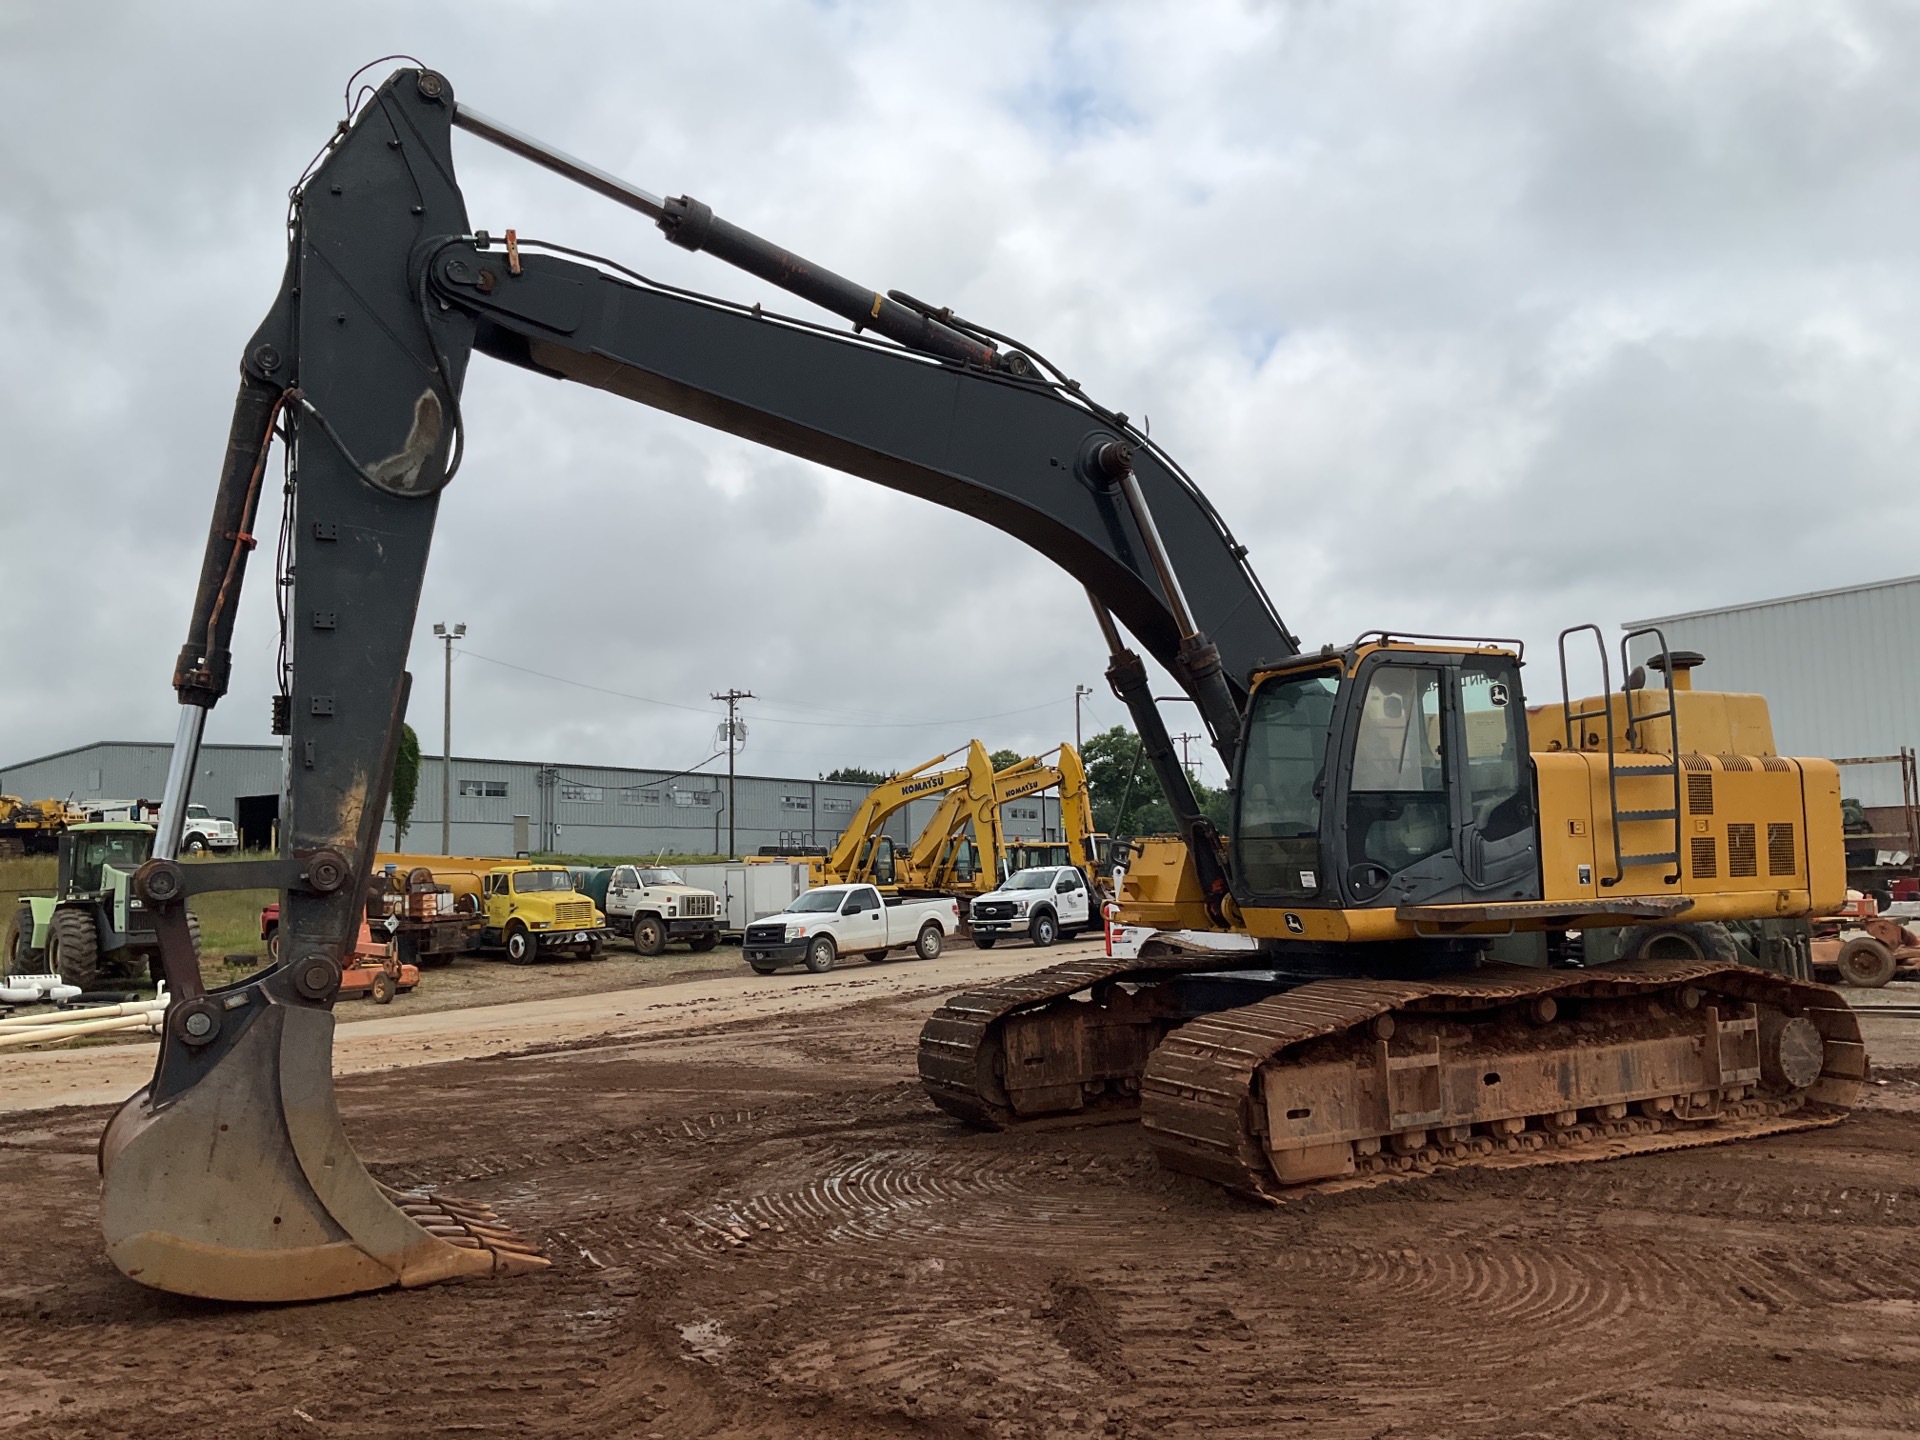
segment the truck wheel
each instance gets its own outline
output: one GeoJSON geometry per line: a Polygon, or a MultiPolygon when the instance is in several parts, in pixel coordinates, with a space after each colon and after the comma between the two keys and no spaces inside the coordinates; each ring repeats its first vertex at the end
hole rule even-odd
{"type": "Polygon", "coordinates": [[[748,962],[752,970],[757,974],[765,976],[775,974],[780,967],[773,961],[753,960],[748,962]]]}
{"type": "Polygon", "coordinates": [[[507,958],[511,964],[526,965],[533,963],[538,954],[538,942],[535,936],[516,922],[506,933],[504,946],[507,958]]]}
{"type": "Polygon", "coordinates": [[[921,928],[916,941],[915,949],[919,958],[925,960],[935,959],[942,953],[944,936],[939,926],[933,923],[928,923],[921,928]]]}
{"type": "Polygon", "coordinates": [[[1842,946],[1836,962],[1842,979],[1848,985],[1861,988],[1879,988],[1891,981],[1898,969],[1898,963],[1892,952],[1879,941],[1868,935],[1857,935],[1842,946]]]}
{"type": "Polygon", "coordinates": [[[37,973],[37,967],[44,963],[42,953],[31,946],[34,924],[31,905],[21,904],[17,910],[13,935],[8,950],[8,972],[17,975],[37,973]]]}
{"type": "Polygon", "coordinates": [[[712,934],[705,934],[692,937],[688,941],[690,950],[695,953],[704,953],[712,951],[718,945],[719,936],[712,934]]]}
{"type": "Polygon", "coordinates": [[[208,848],[207,843],[203,836],[196,834],[187,836],[182,847],[186,854],[195,855],[204,853],[208,848]]]}
{"type": "Polygon", "coordinates": [[[583,952],[585,957],[590,960],[601,959],[603,952],[603,940],[596,936],[588,941],[583,952]]]}
{"type": "Polygon", "coordinates": [[[658,918],[651,916],[638,916],[634,921],[633,940],[634,948],[640,954],[646,956],[658,955],[664,950],[667,936],[664,925],[658,918]]]}
{"type": "Polygon", "coordinates": [[[807,970],[814,973],[826,973],[834,968],[837,957],[836,944],[830,936],[822,935],[816,937],[808,946],[805,962],[807,970]]]}
{"type": "Polygon", "coordinates": [[[65,982],[85,990],[93,986],[99,977],[98,935],[93,915],[77,908],[63,908],[55,911],[51,921],[47,951],[49,969],[59,974],[65,982]]]}
{"type": "Polygon", "coordinates": [[[371,978],[369,995],[376,1004],[384,1005],[391,1003],[397,993],[398,987],[395,978],[385,970],[381,969],[374,972],[371,978]]]}
{"type": "Polygon", "coordinates": [[[1043,911],[1031,919],[1029,930],[1029,936],[1034,946],[1039,947],[1051,946],[1058,937],[1058,922],[1052,914],[1043,911]]]}
{"type": "Polygon", "coordinates": [[[270,962],[277,962],[279,956],[280,942],[279,929],[277,925],[268,933],[266,939],[267,957],[270,962]]]}
{"type": "Polygon", "coordinates": [[[973,937],[973,942],[976,948],[983,949],[992,949],[999,936],[991,934],[977,933],[973,937]]]}

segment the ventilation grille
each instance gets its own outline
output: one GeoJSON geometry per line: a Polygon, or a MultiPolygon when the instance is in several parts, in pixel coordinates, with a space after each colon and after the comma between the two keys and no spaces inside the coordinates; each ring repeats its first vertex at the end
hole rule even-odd
{"type": "Polygon", "coordinates": [[[1686,774],[1688,811],[1693,816],[1708,816],[1714,814],[1713,776],[1710,771],[1690,771],[1686,774]]]}
{"type": "Polygon", "coordinates": [[[1775,877],[1792,876],[1796,870],[1796,851],[1793,825],[1789,823],[1768,823],[1768,875],[1775,877]]]}
{"type": "Polygon", "coordinates": [[[1722,770],[1730,772],[1750,772],[1753,767],[1750,760],[1744,756],[1728,754],[1724,754],[1719,757],[1722,770]]]}
{"type": "Polygon", "coordinates": [[[1692,873],[1695,879],[1715,879],[1718,873],[1716,840],[1711,836],[1696,836],[1691,838],[1691,856],[1692,873]]]}
{"type": "Polygon", "coordinates": [[[1752,878],[1758,875],[1756,826],[1751,823],[1737,823],[1729,823],[1727,828],[1728,848],[1728,878],[1752,878]]]}
{"type": "Polygon", "coordinates": [[[1761,766],[1764,771],[1778,773],[1790,773],[1793,767],[1789,761],[1777,756],[1767,756],[1761,758],[1761,766]]]}
{"type": "Polygon", "coordinates": [[[1705,756],[1697,752],[1687,752],[1681,756],[1681,764],[1685,769],[1693,771],[1705,771],[1711,769],[1711,761],[1705,756]]]}

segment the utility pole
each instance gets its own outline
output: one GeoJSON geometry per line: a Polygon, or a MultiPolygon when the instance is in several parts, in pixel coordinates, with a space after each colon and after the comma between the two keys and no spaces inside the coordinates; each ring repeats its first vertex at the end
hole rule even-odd
{"type": "Polygon", "coordinates": [[[1183,766],[1191,777],[1193,772],[1190,757],[1189,747],[1191,743],[1205,738],[1198,734],[1183,733],[1169,737],[1181,745],[1183,766]]]}
{"type": "Polygon", "coordinates": [[[726,692],[712,694],[710,698],[728,705],[728,718],[724,725],[729,758],[727,803],[728,859],[737,859],[735,789],[735,760],[739,740],[745,737],[742,727],[736,716],[737,705],[742,700],[754,698],[754,693],[731,688],[726,692]]]}
{"type": "Polygon", "coordinates": [[[449,628],[440,622],[433,625],[433,635],[443,640],[445,653],[443,704],[442,799],[442,854],[451,856],[450,826],[452,785],[451,780],[451,667],[453,642],[466,634],[466,625],[462,621],[449,628]]]}
{"type": "Polygon", "coordinates": [[[1090,687],[1076,683],[1074,696],[1075,708],[1075,747],[1078,752],[1082,747],[1081,701],[1085,697],[1089,696],[1095,691],[1090,687]]]}

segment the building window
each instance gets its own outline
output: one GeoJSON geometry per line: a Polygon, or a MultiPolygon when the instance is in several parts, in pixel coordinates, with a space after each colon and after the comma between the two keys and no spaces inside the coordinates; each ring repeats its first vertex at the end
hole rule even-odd
{"type": "Polygon", "coordinates": [[[464,797],[503,798],[508,794],[507,782],[503,780],[461,779],[459,783],[459,796],[464,797]]]}
{"type": "Polygon", "coordinates": [[[656,787],[624,787],[619,791],[621,802],[633,804],[658,805],[662,803],[662,791],[656,787]]]}
{"type": "Polygon", "coordinates": [[[783,811],[794,812],[809,812],[811,808],[810,797],[802,795],[782,795],[781,800],[781,807],[783,811]]]}
{"type": "Polygon", "coordinates": [[[840,797],[826,797],[821,800],[820,808],[823,813],[842,814],[851,814],[854,807],[853,799],[840,797]]]}
{"type": "Polygon", "coordinates": [[[1015,804],[1008,807],[1011,818],[1019,820],[1038,820],[1041,814],[1037,807],[1024,806],[1015,804]]]}
{"type": "Polygon", "coordinates": [[[574,783],[561,783],[558,787],[559,798],[563,801],[578,803],[598,803],[604,799],[604,792],[600,787],[574,783]]]}
{"type": "Polygon", "coordinates": [[[676,790],[672,792],[675,806],[681,808],[712,808],[715,802],[714,792],[693,792],[676,790]]]}

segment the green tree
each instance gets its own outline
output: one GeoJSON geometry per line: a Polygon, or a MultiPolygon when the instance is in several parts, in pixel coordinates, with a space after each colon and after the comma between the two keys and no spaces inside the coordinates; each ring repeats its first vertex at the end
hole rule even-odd
{"type": "MultiPolygon", "coordinates": [[[[1173,832],[1174,817],[1134,732],[1122,725],[1089,737],[1081,748],[1097,824],[1109,834],[1133,836],[1173,832]]],[[[1230,815],[1231,797],[1227,789],[1214,789],[1196,780],[1191,783],[1202,812],[1224,832],[1230,815]]]]}
{"type": "Polygon", "coordinates": [[[875,786],[883,782],[888,777],[883,773],[857,766],[846,766],[820,776],[823,781],[834,781],[875,786]]]}
{"type": "Polygon", "coordinates": [[[409,829],[417,796],[421,764],[421,751],[418,737],[410,725],[403,722],[391,782],[389,810],[394,823],[396,849],[403,849],[404,836],[409,829]]]}
{"type": "Polygon", "coordinates": [[[1014,750],[1002,748],[991,752],[990,763],[996,772],[1003,771],[1018,763],[1027,757],[1014,750]]]}

